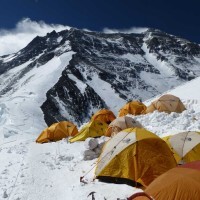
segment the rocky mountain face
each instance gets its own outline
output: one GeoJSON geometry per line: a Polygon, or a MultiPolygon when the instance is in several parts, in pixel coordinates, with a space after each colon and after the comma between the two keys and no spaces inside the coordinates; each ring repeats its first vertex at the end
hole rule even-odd
{"type": "MultiPolygon", "coordinates": [[[[48,64],[54,57],[61,57],[65,52],[73,51],[72,59],[64,65],[66,65],[56,84],[48,82],[50,90],[46,91],[42,91],[46,94],[46,100],[40,105],[45,120],[48,125],[61,120],[70,120],[79,125],[88,121],[93,113],[99,109],[104,108],[108,108],[117,114],[117,111],[129,100],[141,99],[145,100],[161,93],[192,79],[200,76],[200,47],[199,45],[166,33],[153,29],[149,29],[145,32],[138,34],[124,34],[120,33],[112,34],[108,34],[96,32],[90,32],[72,28],[69,30],[48,33],[45,37],[37,37],[23,49],[14,54],[0,57],[0,98],[6,95],[9,95],[18,90],[17,82],[28,73],[43,66],[48,64]],[[17,69],[17,73],[8,73],[17,69]]],[[[26,82],[32,81],[31,76],[26,82]]]]}

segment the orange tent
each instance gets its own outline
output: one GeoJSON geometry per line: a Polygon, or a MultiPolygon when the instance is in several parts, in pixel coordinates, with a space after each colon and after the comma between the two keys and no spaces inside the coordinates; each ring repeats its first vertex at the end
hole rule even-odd
{"type": "MultiPolygon", "coordinates": [[[[200,198],[200,171],[192,169],[176,167],[176,168],[171,169],[154,180],[145,190],[145,194],[152,198],[151,199],[162,200],[188,200],[190,199],[195,200],[199,200],[200,198]]],[[[134,198],[134,194],[130,200],[145,200],[149,199],[145,196],[137,196],[137,194],[136,193],[134,198]]]]}
{"type": "Polygon", "coordinates": [[[119,132],[127,128],[136,127],[142,128],[142,126],[139,122],[135,120],[132,117],[124,116],[123,117],[119,117],[114,120],[110,123],[106,132],[105,135],[109,137],[112,136],[113,136],[119,132]]]}
{"type": "Polygon", "coordinates": [[[112,111],[105,109],[101,109],[92,116],[91,121],[94,121],[95,120],[109,124],[116,118],[112,111]]]}
{"type": "Polygon", "coordinates": [[[142,102],[136,101],[132,101],[126,104],[120,109],[119,113],[119,117],[120,117],[124,116],[128,114],[135,115],[139,115],[145,112],[146,108],[146,107],[142,102]]]}
{"type": "Polygon", "coordinates": [[[154,110],[158,110],[160,112],[164,112],[168,113],[175,112],[180,113],[187,109],[185,107],[184,105],[179,98],[173,95],[166,94],[166,95],[161,96],[159,99],[151,103],[147,108],[145,112],[146,113],[150,113],[156,111],[154,110]]]}
{"type": "Polygon", "coordinates": [[[128,198],[126,199],[129,200],[141,200],[139,199],[144,200],[155,200],[146,193],[144,192],[139,192],[134,194],[128,198]]]}
{"type": "Polygon", "coordinates": [[[193,169],[200,170],[200,160],[196,161],[195,161],[183,164],[184,165],[179,165],[178,167],[188,168],[193,169]]]}
{"type": "Polygon", "coordinates": [[[48,142],[61,140],[69,136],[73,136],[77,134],[78,132],[78,130],[76,126],[72,123],[68,121],[63,121],[61,122],[52,124],[51,126],[42,131],[42,132],[39,136],[36,141],[38,143],[44,143],[48,142]]]}

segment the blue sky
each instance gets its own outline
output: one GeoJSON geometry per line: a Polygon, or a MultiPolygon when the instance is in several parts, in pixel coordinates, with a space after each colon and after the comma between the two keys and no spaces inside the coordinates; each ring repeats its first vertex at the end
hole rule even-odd
{"type": "Polygon", "coordinates": [[[0,29],[9,29],[14,28],[18,21],[19,21],[23,18],[29,18],[35,21],[43,20],[47,23],[53,23],[67,25],[74,27],[100,31],[105,27],[119,29],[127,29],[131,27],[144,27],[157,28],[164,31],[190,40],[195,42],[200,43],[200,1],[196,0],[185,1],[173,0],[117,0],[1,0],[0,7],[0,29]]]}

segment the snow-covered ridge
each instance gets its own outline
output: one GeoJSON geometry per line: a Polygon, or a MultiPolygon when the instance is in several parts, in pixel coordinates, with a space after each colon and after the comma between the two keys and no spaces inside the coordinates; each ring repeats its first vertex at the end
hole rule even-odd
{"type": "MultiPolygon", "coordinates": [[[[1,98],[1,102],[4,102],[3,106],[0,110],[7,110],[7,120],[3,122],[1,118],[1,124],[0,129],[4,136],[6,135],[9,136],[9,132],[13,131],[17,134],[21,132],[24,128],[26,133],[37,133],[43,129],[46,126],[44,120],[42,112],[40,108],[41,104],[45,101],[46,97],[46,92],[50,89],[51,85],[56,83],[67,63],[71,58],[74,52],[71,51],[66,53],[59,57],[55,57],[44,65],[40,67],[35,67],[27,73],[19,80],[14,83],[14,87],[8,93],[4,94],[1,98]]],[[[9,77],[9,79],[17,74],[17,69],[20,70],[27,66],[27,62],[17,68],[11,70],[4,75],[4,74],[0,76],[0,79],[4,80],[9,77]]],[[[6,85],[1,84],[1,88],[6,88],[6,85]]]]}
{"type": "Polygon", "coordinates": [[[198,85],[200,82],[200,77],[197,78],[192,80],[188,82],[184,83],[181,85],[176,87],[176,88],[166,91],[162,94],[160,94],[144,102],[148,105],[153,101],[159,98],[161,95],[166,94],[170,94],[174,95],[178,97],[185,103],[188,108],[191,108],[192,105],[199,104],[199,95],[197,91],[198,85]]]}

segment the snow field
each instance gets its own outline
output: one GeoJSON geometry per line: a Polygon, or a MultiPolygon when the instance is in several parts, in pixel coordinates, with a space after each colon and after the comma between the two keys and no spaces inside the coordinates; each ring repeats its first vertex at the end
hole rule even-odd
{"type": "MultiPolygon", "coordinates": [[[[37,144],[33,141],[37,138],[37,134],[25,133],[4,138],[5,143],[0,145],[0,197],[5,196],[5,193],[9,196],[4,199],[21,200],[35,200],[39,199],[44,200],[53,200],[57,199],[62,200],[84,200],[91,199],[91,196],[87,197],[90,192],[95,192],[95,199],[100,200],[105,198],[108,200],[115,200],[118,198],[124,199],[134,193],[141,190],[125,185],[120,185],[98,182],[98,180],[93,181],[96,159],[84,161],[83,152],[89,148],[87,142],[77,142],[71,144],[64,140],[55,143],[41,144],[37,144]],[[88,173],[84,178],[87,182],[87,184],[80,183],[80,177],[86,175],[84,174],[88,173]]],[[[150,114],[138,116],[131,116],[138,121],[147,129],[155,133],[161,137],[171,134],[175,134],[184,130],[200,130],[200,109],[193,109],[193,106],[200,108],[199,101],[191,100],[188,107],[189,109],[180,114],[176,113],[169,114],[156,112],[150,114]]],[[[7,115],[1,115],[1,117],[7,115]]]]}

